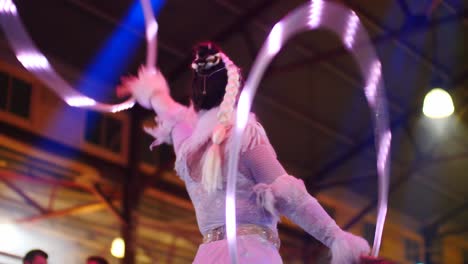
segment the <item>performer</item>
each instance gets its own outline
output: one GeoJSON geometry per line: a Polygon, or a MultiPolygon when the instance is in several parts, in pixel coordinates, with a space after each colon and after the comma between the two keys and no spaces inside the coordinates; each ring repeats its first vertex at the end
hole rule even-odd
{"type": "MultiPolygon", "coordinates": [[[[228,151],[231,143],[230,130],[234,121],[234,108],[241,82],[240,69],[217,47],[209,42],[196,45],[192,67],[194,71],[191,95],[192,106],[187,107],[175,102],[171,97],[167,83],[161,72],[142,68],[137,77],[124,79],[117,91],[120,96],[133,95],[142,107],[156,111],[158,127],[144,130],[156,138],[151,147],[164,143],[173,144],[176,155],[176,172],[184,182],[196,210],[197,221],[204,238],[193,263],[230,263],[225,231],[225,203],[228,151]]],[[[302,181],[288,174],[280,164],[263,128],[251,113],[242,141],[237,179],[236,199],[238,256],[240,263],[282,263],[278,250],[280,243],[278,236],[277,223],[280,215],[285,215],[330,249],[333,264],[358,263],[361,255],[366,255],[370,252],[368,243],[363,239],[340,229],[332,218],[327,214],[314,197],[309,195],[302,181]]]]}

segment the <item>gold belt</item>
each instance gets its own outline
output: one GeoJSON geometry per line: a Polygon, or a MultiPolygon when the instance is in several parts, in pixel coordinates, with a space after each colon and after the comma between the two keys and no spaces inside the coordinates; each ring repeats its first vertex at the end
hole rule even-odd
{"type": "MultiPolygon", "coordinates": [[[[238,225],[236,229],[237,236],[252,235],[258,235],[265,239],[271,243],[277,248],[279,249],[280,245],[280,241],[276,233],[271,230],[270,228],[257,225],[253,224],[244,224],[242,225],[238,225]]],[[[216,241],[226,239],[226,230],[225,226],[221,226],[210,230],[204,235],[203,239],[203,243],[208,243],[216,241]]]]}

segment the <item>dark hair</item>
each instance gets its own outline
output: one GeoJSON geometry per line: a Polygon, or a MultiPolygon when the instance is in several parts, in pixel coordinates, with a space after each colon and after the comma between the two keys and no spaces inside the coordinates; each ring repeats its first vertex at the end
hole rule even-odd
{"type": "Polygon", "coordinates": [[[23,263],[27,261],[32,262],[36,256],[41,256],[45,258],[46,259],[48,258],[48,254],[42,250],[38,249],[33,249],[26,253],[26,254],[23,258],[23,263]]]}
{"type": "Polygon", "coordinates": [[[87,262],[94,261],[98,263],[99,264],[108,264],[108,262],[105,258],[98,256],[91,256],[87,258],[87,262]]]}

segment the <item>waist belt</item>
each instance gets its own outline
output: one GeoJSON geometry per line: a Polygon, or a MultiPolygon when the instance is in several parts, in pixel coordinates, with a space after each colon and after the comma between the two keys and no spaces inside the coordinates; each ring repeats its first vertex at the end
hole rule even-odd
{"type": "MultiPolygon", "coordinates": [[[[276,233],[271,230],[270,228],[253,224],[245,224],[241,225],[238,225],[236,229],[237,236],[252,235],[258,235],[265,239],[271,243],[277,248],[279,249],[280,245],[280,241],[276,233]]],[[[204,235],[203,239],[203,243],[208,243],[216,241],[226,239],[226,230],[225,226],[221,226],[210,230],[204,235]]]]}

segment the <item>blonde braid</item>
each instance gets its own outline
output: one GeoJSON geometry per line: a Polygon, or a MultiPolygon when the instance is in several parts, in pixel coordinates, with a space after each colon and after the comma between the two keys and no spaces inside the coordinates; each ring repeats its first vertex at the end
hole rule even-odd
{"type": "Polygon", "coordinates": [[[202,183],[206,191],[210,193],[222,188],[221,165],[221,158],[220,145],[225,139],[227,130],[231,123],[235,104],[239,90],[240,84],[240,75],[238,67],[223,53],[220,52],[219,55],[224,63],[227,71],[228,78],[224,97],[217,114],[218,124],[212,133],[212,144],[205,154],[202,170],[202,183]]]}

